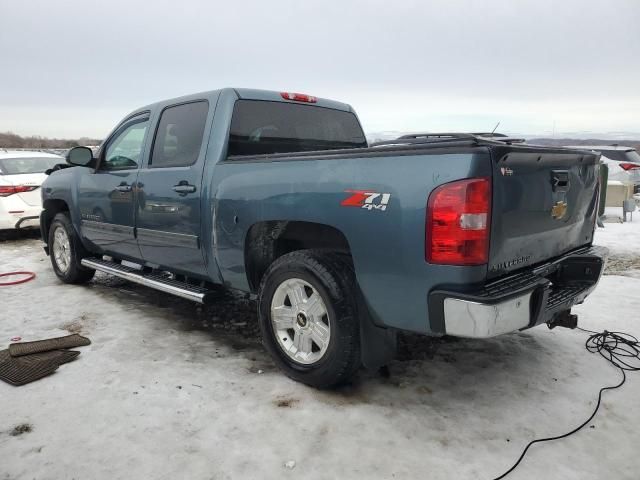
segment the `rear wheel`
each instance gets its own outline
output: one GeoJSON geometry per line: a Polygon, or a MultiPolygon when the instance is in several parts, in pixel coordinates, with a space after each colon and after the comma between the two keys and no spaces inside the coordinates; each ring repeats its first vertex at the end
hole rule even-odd
{"type": "Polygon", "coordinates": [[[265,346],[281,369],[291,378],[314,387],[325,388],[346,382],[357,370],[360,364],[359,322],[357,316],[355,297],[355,280],[352,271],[343,258],[334,253],[324,251],[304,250],[290,253],[279,258],[269,267],[261,282],[258,305],[260,325],[265,346]]]}
{"type": "Polygon", "coordinates": [[[85,283],[91,280],[95,274],[95,270],[89,269],[81,265],[81,259],[90,255],[83,246],[73,227],[67,214],[63,213],[58,213],[54,218],[49,229],[49,235],[48,242],[50,249],[50,258],[54,271],[59,279],[66,283],[75,284],[85,283]]]}

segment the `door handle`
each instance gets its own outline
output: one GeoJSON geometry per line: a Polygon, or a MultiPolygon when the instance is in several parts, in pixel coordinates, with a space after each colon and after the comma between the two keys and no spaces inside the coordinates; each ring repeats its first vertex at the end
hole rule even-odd
{"type": "Polygon", "coordinates": [[[122,192],[129,192],[133,189],[132,188],[130,185],[122,184],[115,187],[116,190],[122,192]]]}
{"type": "Polygon", "coordinates": [[[196,187],[193,185],[188,184],[186,181],[181,181],[171,189],[175,190],[174,191],[182,195],[186,195],[188,193],[193,193],[196,191],[196,187]]]}

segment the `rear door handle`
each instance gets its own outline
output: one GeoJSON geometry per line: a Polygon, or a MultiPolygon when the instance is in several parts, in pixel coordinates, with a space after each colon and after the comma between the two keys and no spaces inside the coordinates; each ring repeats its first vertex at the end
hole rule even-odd
{"type": "Polygon", "coordinates": [[[132,188],[130,185],[122,184],[115,187],[116,190],[122,192],[129,192],[133,189],[132,188]]]}
{"type": "Polygon", "coordinates": [[[193,185],[188,184],[186,181],[182,181],[177,184],[178,185],[173,186],[173,190],[178,193],[182,195],[184,195],[188,193],[193,193],[196,191],[196,187],[193,185]]]}

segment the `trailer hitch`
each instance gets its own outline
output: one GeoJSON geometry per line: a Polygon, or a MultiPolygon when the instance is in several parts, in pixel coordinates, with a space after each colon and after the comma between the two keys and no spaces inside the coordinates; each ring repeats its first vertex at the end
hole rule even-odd
{"type": "Polygon", "coordinates": [[[547,324],[548,328],[552,329],[556,327],[562,327],[571,329],[575,329],[577,327],[578,319],[578,314],[572,314],[570,309],[568,309],[557,313],[547,324]]]}

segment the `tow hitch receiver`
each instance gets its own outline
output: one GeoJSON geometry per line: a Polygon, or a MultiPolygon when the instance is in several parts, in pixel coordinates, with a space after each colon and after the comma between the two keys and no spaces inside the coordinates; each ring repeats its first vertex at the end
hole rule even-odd
{"type": "Polygon", "coordinates": [[[577,328],[578,318],[577,314],[572,314],[570,309],[562,311],[555,315],[551,321],[547,322],[548,328],[552,329],[556,327],[562,327],[572,329],[577,328]]]}

